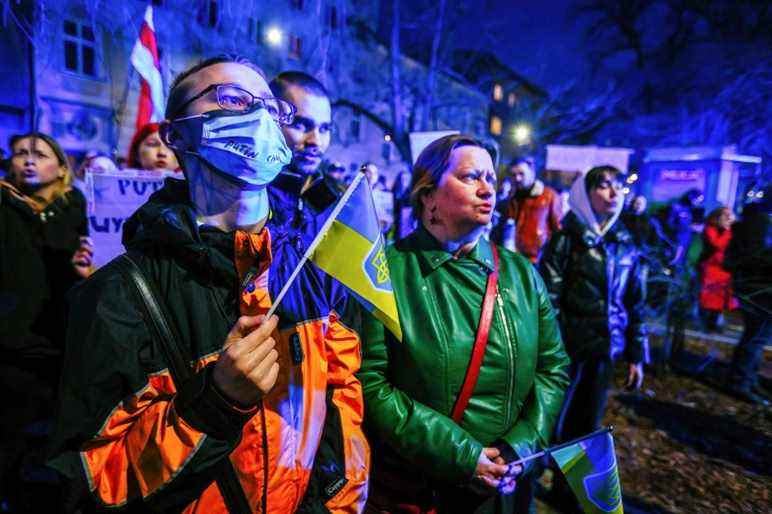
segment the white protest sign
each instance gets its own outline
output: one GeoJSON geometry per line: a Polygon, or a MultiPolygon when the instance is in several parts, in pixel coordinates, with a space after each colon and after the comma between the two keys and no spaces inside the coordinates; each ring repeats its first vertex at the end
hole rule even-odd
{"type": "Polygon", "coordinates": [[[428,145],[444,136],[458,134],[460,131],[452,130],[447,130],[445,131],[413,132],[409,133],[409,137],[411,152],[413,162],[414,164],[420,154],[428,145]]]}
{"type": "Polygon", "coordinates": [[[567,172],[585,172],[591,167],[603,165],[610,165],[619,169],[623,172],[627,172],[630,155],[634,153],[633,149],[618,147],[600,147],[592,145],[547,145],[546,169],[567,172]]]}
{"type": "Polygon", "coordinates": [[[122,242],[123,224],[135,211],[147,201],[151,194],[161,188],[165,177],[170,176],[180,177],[180,174],[139,170],[122,170],[117,172],[107,173],[86,173],[86,194],[88,202],[88,211],[89,233],[94,243],[94,263],[98,268],[124,252],[122,242]]]}
{"type": "Polygon", "coordinates": [[[386,229],[392,225],[394,221],[393,204],[393,197],[392,192],[380,190],[373,190],[372,194],[377,215],[382,229],[386,229]]]}

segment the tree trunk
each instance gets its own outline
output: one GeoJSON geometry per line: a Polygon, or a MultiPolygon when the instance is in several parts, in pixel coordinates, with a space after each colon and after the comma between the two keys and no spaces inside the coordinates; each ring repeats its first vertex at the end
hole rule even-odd
{"type": "Polygon", "coordinates": [[[423,131],[431,130],[430,123],[432,114],[436,79],[439,57],[439,53],[440,45],[443,33],[446,8],[446,0],[439,0],[438,11],[433,34],[430,58],[428,70],[423,112],[421,127],[423,131]]]}
{"type": "Polygon", "coordinates": [[[390,43],[391,85],[391,91],[392,95],[391,102],[392,126],[395,132],[391,136],[395,141],[404,136],[404,123],[402,99],[402,90],[400,70],[401,51],[400,46],[400,31],[401,27],[400,18],[400,0],[392,0],[392,21],[390,43]]]}

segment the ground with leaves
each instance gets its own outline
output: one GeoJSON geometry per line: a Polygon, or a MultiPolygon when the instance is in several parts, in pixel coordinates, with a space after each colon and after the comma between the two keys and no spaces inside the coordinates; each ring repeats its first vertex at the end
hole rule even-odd
{"type": "MultiPolygon", "coordinates": [[[[627,513],[735,513],[768,513],[772,504],[772,408],[757,407],[738,400],[724,392],[722,378],[732,351],[731,346],[693,339],[687,342],[687,354],[677,371],[649,373],[641,394],[632,394],[620,388],[612,391],[604,423],[613,425],[618,462],[627,513]]],[[[767,351],[761,368],[762,382],[769,389],[772,384],[772,352],[767,351]]],[[[537,512],[545,514],[555,512],[540,501],[537,512]]],[[[624,370],[620,368],[617,384],[622,384],[624,370]]]]}

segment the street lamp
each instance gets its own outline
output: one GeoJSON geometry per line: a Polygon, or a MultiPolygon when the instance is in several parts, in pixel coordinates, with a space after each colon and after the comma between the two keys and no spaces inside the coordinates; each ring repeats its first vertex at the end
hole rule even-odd
{"type": "Polygon", "coordinates": [[[518,144],[522,145],[528,142],[530,138],[531,134],[531,128],[524,124],[520,124],[515,127],[513,133],[514,139],[518,144]]]}
{"type": "Polygon", "coordinates": [[[283,34],[281,30],[277,27],[273,26],[268,29],[266,33],[266,40],[270,45],[275,47],[280,45],[283,38],[283,34]]]}

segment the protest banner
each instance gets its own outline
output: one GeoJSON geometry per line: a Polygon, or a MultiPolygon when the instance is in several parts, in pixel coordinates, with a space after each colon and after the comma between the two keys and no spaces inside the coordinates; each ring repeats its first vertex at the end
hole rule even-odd
{"type": "Polygon", "coordinates": [[[180,177],[179,173],[138,170],[122,170],[117,172],[107,173],[87,173],[85,179],[86,183],[85,192],[88,203],[88,215],[89,233],[94,243],[95,252],[94,263],[98,268],[125,251],[122,244],[123,224],[139,207],[145,203],[151,194],[161,188],[166,175],[180,177]]]}

